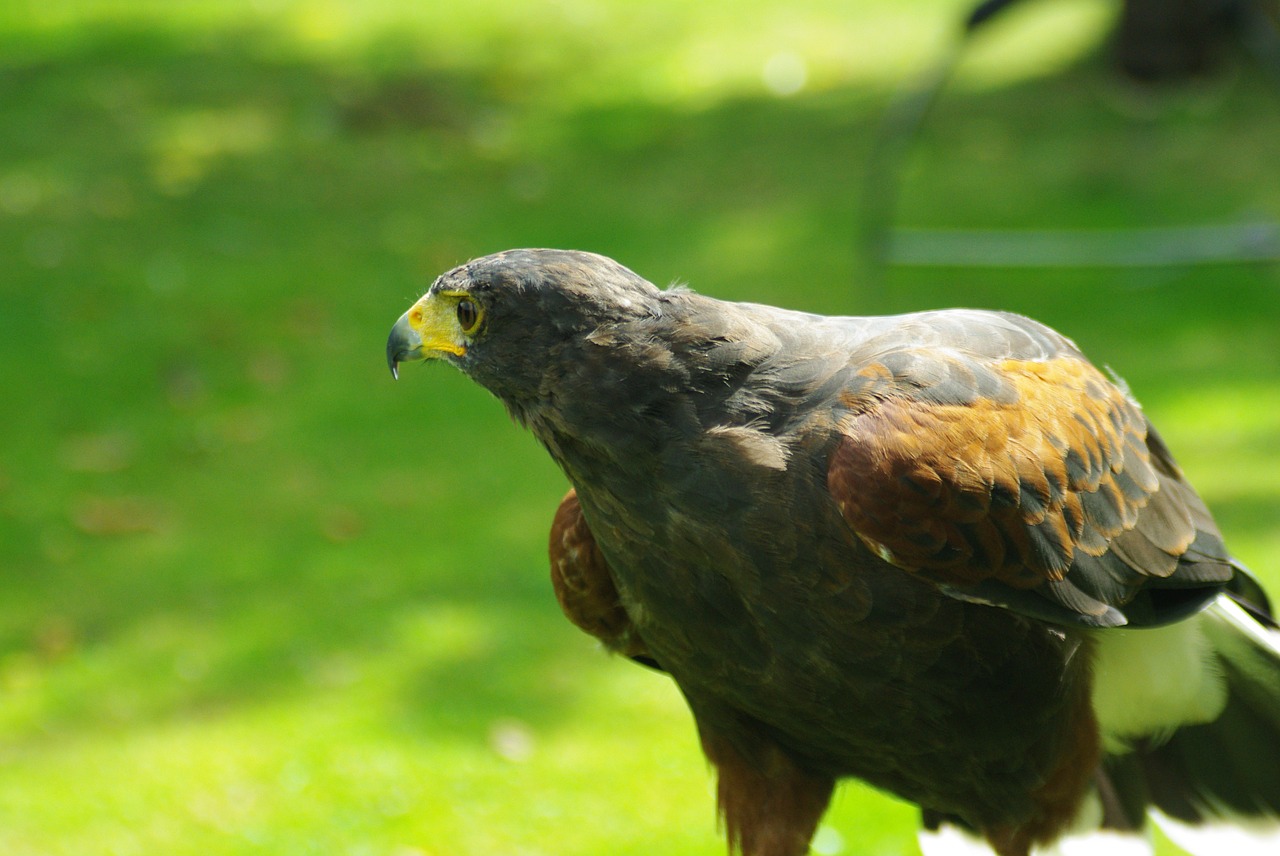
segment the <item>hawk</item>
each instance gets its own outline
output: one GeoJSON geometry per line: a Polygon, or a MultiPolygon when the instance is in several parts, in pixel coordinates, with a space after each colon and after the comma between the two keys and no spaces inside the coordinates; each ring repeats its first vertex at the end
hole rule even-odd
{"type": "Polygon", "coordinates": [[[1280,819],[1280,636],[1263,589],[1229,553],[1211,515],[1126,387],[1095,368],[1070,340],[1034,320],[1008,313],[959,309],[880,317],[827,317],[657,287],[611,259],[583,252],[525,248],[482,257],[444,273],[394,325],[385,352],[393,374],[407,360],[443,359],[489,390],[543,445],[573,485],[551,523],[550,554],[553,589],[567,617],[611,650],[670,674],[686,699],[718,780],[717,797],[731,851],[751,856],[803,855],[839,779],[853,776],[920,806],[926,831],[974,835],[1001,856],[1021,856],[1090,828],[1140,834],[1149,809],[1181,828],[1233,823],[1255,832],[1280,819]]]}

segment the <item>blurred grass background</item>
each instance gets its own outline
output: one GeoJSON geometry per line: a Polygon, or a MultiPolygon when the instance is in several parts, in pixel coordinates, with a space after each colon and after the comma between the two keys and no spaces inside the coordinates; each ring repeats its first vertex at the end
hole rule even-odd
{"type": "MultiPolygon", "coordinates": [[[[1077,270],[892,269],[878,277],[858,251],[858,196],[872,139],[895,87],[944,46],[966,4],[957,0],[838,2],[551,0],[417,4],[291,0],[11,0],[0,9],[0,662],[0,852],[22,856],[65,854],[719,854],[709,780],[681,699],[665,679],[607,658],[560,617],[546,581],[544,535],[564,480],[487,395],[443,368],[388,379],[382,351],[388,326],[439,272],[470,257],[512,246],[563,246],[606,252],[658,283],[679,279],[706,293],[826,312],[866,313],[964,305],[1020,310],[1056,326],[1127,379],[1213,508],[1237,554],[1280,590],[1280,277],[1274,265],[1077,270]]],[[[1097,57],[1115,7],[1103,0],[1044,0],[1012,14],[974,47],[905,161],[899,224],[967,228],[1141,227],[1241,221],[1280,215],[1280,101],[1247,67],[1169,90],[1138,90],[1117,80],[1097,57]]],[[[853,783],[842,789],[817,841],[822,854],[913,854],[913,810],[853,783]]]]}

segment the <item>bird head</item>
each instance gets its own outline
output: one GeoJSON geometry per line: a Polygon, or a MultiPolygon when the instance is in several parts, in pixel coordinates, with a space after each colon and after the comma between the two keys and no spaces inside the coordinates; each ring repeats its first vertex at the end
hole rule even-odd
{"type": "Polygon", "coordinates": [[[443,360],[456,366],[516,410],[524,408],[539,394],[543,380],[565,348],[584,342],[586,337],[604,327],[659,314],[657,305],[663,292],[614,260],[584,252],[521,248],[470,261],[438,277],[427,292],[395,323],[386,346],[387,363],[394,377],[401,363],[422,360],[443,360]]]}

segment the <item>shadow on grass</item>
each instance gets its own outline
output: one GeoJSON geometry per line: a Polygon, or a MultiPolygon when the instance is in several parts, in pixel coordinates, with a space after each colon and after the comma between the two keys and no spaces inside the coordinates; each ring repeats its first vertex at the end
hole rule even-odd
{"type": "MultiPolygon", "coordinates": [[[[388,382],[380,350],[387,327],[436,273],[468,257],[514,245],[574,246],[610,253],[659,283],[681,278],[706,293],[828,312],[888,311],[972,304],[1024,311],[1057,326],[1125,376],[1153,412],[1210,388],[1218,405],[1280,393],[1280,283],[1274,268],[1211,268],[1162,272],[896,270],[874,288],[855,252],[860,174],[886,93],[838,90],[784,100],[743,98],[696,109],[637,102],[589,107],[538,102],[494,53],[491,66],[445,72],[391,53],[324,63],[291,57],[265,32],[177,35],[124,30],[62,41],[15,43],[0,91],[0,255],[18,261],[1,288],[0,379],[20,406],[6,414],[0,461],[0,535],[6,596],[0,610],[4,684],[24,701],[9,714],[6,742],[95,727],[131,727],[299,694],[341,691],[381,673],[408,727],[470,734],[496,713],[549,723],[580,699],[570,672],[590,646],[562,626],[544,577],[543,536],[564,482],[485,394],[440,371],[388,382]]],[[[1280,212],[1280,175],[1268,153],[1280,131],[1269,95],[1243,81],[1189,98],[1165,96],[1117,109],[1114,100],[1132,98],[1084,67],[1062,78],[947,96],[907,163],[900,219],[915,226],[1137,226],[1236,218],[1254,209],[1280,212]]],[[[1228,530],[1261,542],[1280,521],[1280,484],[1221,503],[1228,530]]],[[[1265,442],[1256,465],[1280,473],[1280,423],[1255,408],[1250,416],[1265,442]]],[[[1210,468],[1242,449],[1208,443],[1193,468],[1210,468]]],[[[1280,555],[1269,555],[1268,577],[1280,588],[1280,555]]]]}

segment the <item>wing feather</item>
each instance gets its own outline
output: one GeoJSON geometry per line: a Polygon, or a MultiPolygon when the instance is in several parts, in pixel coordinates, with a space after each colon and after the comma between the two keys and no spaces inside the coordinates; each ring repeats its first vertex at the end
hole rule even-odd
{"type": "Polygon", "coordinates": [[[549,553],[553,590],[565,616],[580,629],[600,640],[610,650],[653,665],[646,647],[638,635],[622,603],[607,562],[599,548],[583,514],[575,491],[571,489],[561,502],[554,518],[549,538],[549,553]]]}
{"type": "Polygon", "coordinates": [[[934,580],[955,596],[985,600],[1032,614],[1065,615],[1081,624],[1160,623],[1160,611],[1147,596],[1148,589],[1204,586],[1206,600],[1232,576],[1231,564],[1210,517],[1133,400],[1073,350],[1036,360],[1001,359],[982,362],[978,369],[946,366],[976,360],[954,350],[915,348],[908,357],[896,356],[857,368],[856,376],[881,381],[842,398],[841,437],[828,468],[828,487],[853,531],[885,561],[934,580]],[[996,399],[952,388],[963,379],[995,374],[1003,394],[996,399]],[[1050,600],[1047,612],[1018,591],[1050,600]],[[938,378],[946,378],[949,394],[937,395],[938,378]],[[1122,611],[1133,602],[1133,617],[1122,611]]]}

